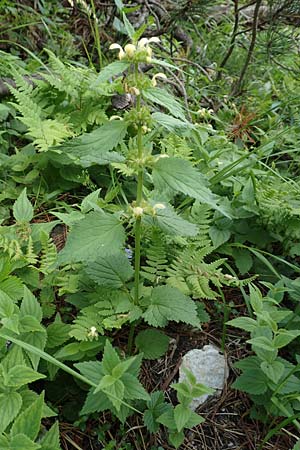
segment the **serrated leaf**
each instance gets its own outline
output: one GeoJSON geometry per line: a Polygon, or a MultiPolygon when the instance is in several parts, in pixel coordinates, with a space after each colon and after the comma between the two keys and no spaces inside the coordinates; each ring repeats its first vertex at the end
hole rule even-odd
{"type": "Polygon", "coordinates": [[[80,413],[82,415],[90,414],[94,412],[100,412],[111,408],[111,405],[112,406],[110,401],[104,392],[99,391],[101,392],[94,393],[95,389],[91,389],[88,394],[85,401],[84,405],[81,410],[80,413]]]}
{"type": "Polygon", "coordinates": [[[27,315],[32,316],[38,320],[40,322],[42,319],[42,309],[39,303],[36,298],[29,289],[25,286],[24,285],[24,290],[22,304],[21,302],[20,310],[21,316],[23,316],[27,315]]]}
{"type": "Polygon", "coordinates": [[[130,373],[125,373],[122,377],[121,379],[123,383],[125,388],[124,397],[127,399],[135,399],[148,401],[150,397],[143,386],[135,376],[134,376],[130,373]]]}
{"type": "Polygon", "coordinates": [[[45,375],[39,373],[35,371],[29,367],[24,365],[16,365],[16,366],[10,369],[6,376],[5,384],[8,386],[16,388],[40,379],[45,378],[45,375]]]}
{"type": "Polygon", "coordinates": [[[136,346],[141,353],[142,351],[144,359],[157,359],[163,355],[167,351],[170,339],[170,338],[160,331],[155,329],[149,329],[139,332],[135,340],[136,346]]]}
{"type": "Polygon", "coordinates": [[[149,325],[159,327],[163,327],[167,325],[168,321],[182,322],[193,325],[197,327],[199,326],[199,322],[195,303],[188,297],[175,288],[167,286],[158,286],[152,290],[150,299],[147,299],[148,307],[142,316],[149,325]]]}
{"type": "Polygon", "coordinates": [[[115,367],[119,364],[121,360],[116,351],[113,347],[107,338],[105,345],[102,361],[102,368],[104,373],[107,374],[111,374],[114,368],[115,367]]]}
{"type": "Polygon", "coordinates": [[[33,216],[33,208],[30,202],[27,197],[26,193],[26,189],[25,187],[15,202],[13,206],[13,213],[14,217],[17,222],[29,222],[32,220],[33,216]]]}
{"type": "Polygon", "coordinates": [[[99,74],[92,87],[97,87],[98,82],[99,83],[103,83],[124,72],[130,65],[130,63],[125,61],[114,61],[102,69],[99,74]]]}
{"type": "Polygon", "coordinates": [[[59,424],[57,420],[51,427],[49,430],[41,440],[40,442],[41,446],[41,450],[60,450],[61,448],[60,444],[59,429],[59,424]]]}
{"type": "Polygon", "coordinates": [[[240,390],[249,394],[259,395],[264,393],[267,389],[267,382],[266,377],[263,372],[259,369],[255,370],[256,369],[250,369],[238,377],[232,385],[233,388],[240,390]]]}
{"type": "Polygon", "coordinates": [[[94,164],[107,164],[112,161],[116,162],[120,162],[124,161],[124,157],[115,152],[111,152],[123,139],[125,137],[127,129],[127,125],[125,121],[116,120],[114,121],[110,121],[90,133],[86,133],[80,136],[70,140],[56,148],[52,149],[52,158],[55,159],[62,164],[69,164],[71,159],[74,163],[83,167],[89,167],[94,164]]]}
{"type": "Polygon", "coordinates": [[[250,332],[254,331],[255,330],[257,326],[257,322],[253,319],[248,317],[238,317],[236,318],[231,320],[227,322],[227,325],[233,326],[244,330],[250,332]]]}
{"type": "Polygon", "coordinates": [[[11,299],[7,294],[0,290],[0,317],[2,318],[6,317],[7,318],[12,317],[13,314],[15,310],[15,307],[11,299]]]}
{"type": "Polygon", "coordinates": [[[168,131],[173,132],[182,132],[187,130],[188,129],[193,129],[194,127],[190,122],[178,119],[169,115],[163,113],[157,112],[152,114],[152,118],[160,125],[167,129],[168,131]]]}
{"type": "Polygon", "coordinates": [[[209,230],[209,235],[213,243],[213,246],[216,248],[228,241],[231,235],[231,233],[230,231],[225,229],[221,229],[215,226],[211,226],[209,230]]]}
{"type": "Polygon", "coordinates": [[[163,191],[168,188],[176,192],[181,192],[194,198],[199,200],[203,203],[209,204],[213,208],[219,210],[222,214],[227,215],[222,208],[217,205],[216,197],[207,186],[207,182],[202,174],[195,168],[194,168],[190,162],[179,158],[171,157],[166,158],[159,158],[153,168],[153,179],[155,187],[158,191],[163,191]]]}
{"type": "Polygon", "coordinates": [[[234,259],[237,267],[242,275],[246,274],[251,268],[253,264],[253,259],[249,251],[245,249],[234,249],[233,254],[234,259]]]}
{"type": "Polygon", "coordinates": [[[110,255],[103,258],[97,258],[97,260],[87,265],[85,269],[86,272],[93,281],[102,286],[116,289],[121,287],[132,277],[134,272],[132,267],[128,259],[124,253],[120,253],[115,255],[110,255]]]}
{"type": "Polygon", "coordinates": [[[156,103],[162,106],[168,110],[173,116],[180,119],[185,120],[184,112],[181,105],[170,93],[163,89],[155,87],[142,90],[142,96],[151,102],[156,103]]]}
{"type": "Polygon", "coordinates": [[[145,223],[158,227],[167,234],[185,236],[195,236],[198,232],[198,227],[194,224],[178,216],[171,206],[168,205],[164,208],[157,209],[155,216],[146,216],[142,219],[145,223]]]}
{"type": "Polygon", "coordinates": [[[150,394],[150,398],[147,402],[147,410],[145,410],[143,418],[145,425],[150,432],[153,433],[157,432],[159,428],[159,424],[156,419],[163,414],[171,409],[171,405],[166,403],[165,404],[163,392],[159,391],[155,391],[150,394]]]}
{"type": "Polygon", "coordinates": [[[120,221],[114,216],[110,214],[95,211],[87,214],[85,218],[73,226],[71,232],[69,233],[66,245],[59,255],[58,259],[60,263],[66,262],[91,261],[95,261],[97,258],[119,253],[125,242],[125,234],[124,229],[120,221]]]}
{"type": "Polygon", "coordinates": [[[9,424],[12,422],[19,412],[21,408],[22,404],[22,398],[20,394],[16,392],[9,392],[1,394],[0,395],[0,434],[4,432],[9,424]]]}
{"type": "Polygon", "coordinates": [[[70,339],[69,333],[71,329],[71,327],[69,324],[52,322],[47,328],[47,348],[54,348],[60,346],[65,342],[70,339]]]}
{"type": "Polygon", "coordinates": [[[285,369],[284,364],[279,361],[274,361],[270,362],[264,361],[261,364],[261,369],[268,378],[272,381],[277,384],[282,376],[284,372],[285,369]]]}
{"type": "Polygon", "coordinates": [[[34,442],[23,433],[21,433],[12,437],[8,449],[11,450],[34,450],[41,449],[41,446],[37,443],[34,442]]]}
{"type": "MultiPolygon", "coordinates": [[[[32,332],[24,334],[22,337],[23,342],[25,342],[40,350],[44,350],[47,338],[46,330],[42,332],[32,332]]],[[[30,351],[25,350],[27,351],[26,352],[31,361],[32,365],[35,370],[37,370],[40,359],[40,356],[37,355],[30,351]]]]}
{"type": "Polygon", "coordinates": [[[41,421],[44,401],[44,394],[41,394],[36,401],[32,403],[29,407],[20,414],[15,421],[11,429],[11,436],[15,436],[19,434],[25,434],[29,439],[35,440],[39,432],[40,428],[41,421]]]}
{"type": "Polygon", "coordinates": [[[257,337],[256,337],[247,341],[247,343],[249,343],[256,346],[256,347],[261,349],[264,350],[273,352],[275,348],[276,348],[274,344],[271,340],[264,336],[259,336],[257,337]]]}
{"type": "Polygon", "coordinates": [[[189,408],[182,405],[183,404],[179,404],[175,407],[174,412],[174,419],[176,426],[178,432],[182,431],[185,427],[189,420],[192,412],[189,408]]]}
{"type": "Polygon", "coordinates": [[[284,347],[300,335],[300,330],[291,330],[279,329],[277,334],[274,339],[274,347],[276,348],[280,348],[284,347]]]}

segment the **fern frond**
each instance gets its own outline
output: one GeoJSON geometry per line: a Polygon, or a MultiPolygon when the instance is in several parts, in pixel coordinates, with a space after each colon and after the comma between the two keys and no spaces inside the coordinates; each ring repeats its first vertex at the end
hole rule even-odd
{"type": "Polygon", "coordinates": [[[166,278],[167,274],[168,263],[167,252],[166,244],[162,234],[158,232],[153,232],[151,236],[150,242],[148,247],[146,251],[146,264],[141,267],[141,273],[143,277],[152,283],[156,284],[160,284],[166,278]]]}
{"type": "Polygon", "coordinates": [[[56,267],[57,257],[57,250],[55,245],[52,239],[45,232],[41,232],[40,237],[40,239],[42,247],[40,261],[40,267],[39,269],[42,273],[47,274],[51,273],[55,268],[56,267]]]}

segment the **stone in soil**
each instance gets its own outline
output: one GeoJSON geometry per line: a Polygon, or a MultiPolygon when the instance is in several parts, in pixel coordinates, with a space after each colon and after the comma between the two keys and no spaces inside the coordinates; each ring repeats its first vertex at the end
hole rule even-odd
{"type": "MultiPolygon", "coordinates": [[[[184,355],[179,371],[179,383],[185,380],[186,376],[183,370],[184,368],[190,370],[196,378],[198,383],[204,384],[206,386],[215,389],[214,396],[219,396],[223,389],[229,374],[228,366],[225,358],[221,351],[216,347],[210,344],[205,346],[201,349],[192,349],[184,355]]],[[[208,393],[194,399],[190,405],[191,410],[196,410],[198,406],[204,403],[210,395],[208,393]]]]}

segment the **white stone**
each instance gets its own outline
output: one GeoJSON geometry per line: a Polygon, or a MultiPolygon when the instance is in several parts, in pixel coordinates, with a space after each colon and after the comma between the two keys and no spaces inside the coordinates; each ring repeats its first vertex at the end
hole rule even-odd
{"type": "MultiPolygon", "coordinates": [[[[223,389],[229,374],[228,366],[225,358],[221,351],[216,347],[210,344],[205,346],[201,349],[192,349],[184,355],[179,371],[179,383],[185,380],[186,376],[183,370],[184,368],[190,370],[196,378],[198,383],[204,384],[206,386],[215,389],[215,393],[213,395],[219,396],[223,389]]],[[[193,400],[190,406],[191,410],[196,410],[197,407],[205,402],[210,395],[205,394],[193,400]]]]}

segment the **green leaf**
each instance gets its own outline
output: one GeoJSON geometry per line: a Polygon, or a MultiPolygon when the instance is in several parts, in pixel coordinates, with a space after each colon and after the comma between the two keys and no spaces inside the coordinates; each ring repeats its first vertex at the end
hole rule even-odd
{"type": "Polygon", "coordinates": [[[201,173],[195,168],[194,168],[190,162],[179,158],[171,157],[166,158],[159,158],[155,164],[153,170],[153,179],[155,187],[158,191],[164,191],[166,187],[176,192],[181,192],[199,200],[203,203],[209,204],[213,208],[217,209],[224,213],[217,204],[216,201],[216,197],[207,186],[207,182],[201,173]]]}
{"type": "Polygon", "coordinates": [[[103,375],[102,367],[102,363],[98,361],[90,361],[86,362],[80,363],[75,364],[75,367],[88,379],[94,383],[97,384],[99,383],[103,375]]]}
{"type": "Polygon", "coordinates": [[[159,424],[156,419],[163,414],[171,409],[171,405],[164,402],[164,396],[163,392],[159,391],[155,391],[150,394],[150,398],[147,402],[147,408],[144,413],[143,419],[144,423],[148,430],[152,433],[156,433],[159,428],[159,424]]]}
{"type": "Polygon", "coordinates": [[[197,235],[198,231],[198,227],[194,224],[180,217],[176,213],[170,205],[169,205],[164,208],[156,209],[156,213],[155,216],[144,216],[143,221],[150,225],[159,227],[161,229],[167,234],[175,235],[188,236],[193,236],[197,235]]]}
{"type": "Polygon", "coordinates": [[[300,335],[300,330],[291,330],[279,329],[277,334],[274,339],[274,347],[276,348],[280,348],[284,347],[300,335]]]}
{"type": "Polygon", "coordinates": [[[33,208],[27,197],[26,192],[26,188],[24,188],[22,192],[19,196],[15,202],[13,206],[13,213],[14,217],[17,222],[29,222],[32,220],[33,216],[33,208]]]}
{"type": "Polygon", "coordinates": [[[29,289],[25,286],[24,287],[24,293],[23,298],[20,309],[21,316],[23,316],[27,315],[32,316],[38,320],[40,322],[42,319],[42,309],[39,303],[36,298],[29,289]]]}
{"type": "Polygon", "coordinates": [[[36,401],[32,403],[29,407],[20,414],[15,421],[11,429],[11,436],[15,436],[19,434],[24,434],[31,439],[35,440],[39,432],[40,428],[41,421],[44,401],[44,394],[41,394],[36,401]]]}
{"type": "Polygon", "coordinates": [[[180,119],[185,120],[184,112],[181,105],[170,93],[163,89],[155,87],[142,90],[142,96],[151,102],[156,103],[165,108],[175,117],[180,119]]]}
{"type": "Polygon", "coordinates": [[[174,418],[177,430],[179,432],[183,430],[188,422],[192,413],[192,412],[189,408],[182,405],[183,404],[179,404],[175,407],[174,412],[174,418]]]}
{"type": "Polygon", "coordinates": [[[100,392],[95,393],[95,389],[91,389],[88,394],[85,401],[84,405],[81,410],[80,413],[82,415],[90,414],[94,412],[99,412],[103,411],[107,409],[111,409],[112,406],[110,401],[105,393],[100,391],[100,392]]]}
{"type": "Polygon", "coordinates": [[[120,380],[115,380],[115,382],[114,383],[107,386],[103,389],[105,393],[108,397],[117,411],[120,411],[121,406],[124,398],[124,394],[125,388],[123,382],[120,380]]]}
{"type": "MultiPolygon", "coordinates": [[[[42,332],[30,332],[23,335],[22,338],[23,342],[25,342],[40,350],[44,350],[47,338],[46,330],[42,332]]],[[[36,354],[31,353],[33,352],[27,351],[29,352],[25,351],[30,359],[34,369],[37,370],[40,359],[40,357],[36,354]]]]}
{"type": "Polygon", "coordinates": [[[157,418],[157,422],[161,423],[169,429],[172,430],[176,430],[176,426],[174,418],[174,409],[169,409],[169,410],[165,412],[157,418]]]}
{"type": "Polygon", "coordinates": [[[185,437],[183,431],[179,432],[171,432],[169,435],[169,440],[172,445],[177,449],[183,442],[185,437]]]}
{"type": "Polygon", "coordinates": [[[132,267],[128,259],[124,253],[120,253],[115,255],[110,255],[103,258],[97,258],[97,260],[87,265],[85,269],[86,272],[93,281],[102,286],[116,289],[121,287],[132,277],[134,272],[132,267]]]}
{"type": "Polygon", "coordinates": [[[248,317],[238,317],[236,318],[231,320],[227,322],[227,325],[229,325],[242,329],[246,331],[251,332],[255,330],[257,326],[257,322],[253,319],[248,317]]]}
{"type": "Polygon", "coordinates": [[[57,160],[60,164],[70,164],[70,159],[74,163],[83,167],[89,167],[94,164],[107,164],[112,161],[121,162],[125,159],[121,155],[110,151],[114,148],[122,141],[126,134],[127,128],[126,121],[116,120],[114,121],[110,121],[90,133],[86,133],[80,136],[70,140],[56,148],[52,149],[52,158],[57,160]]]}
{"type": "Polygon", "coordinates": [[[15,307],[12,301],[12,300],[7,294],[0,290],[0,317],[3,318],[5,317],[8,318],[12,316],[15,310],[15,307]]]}
{"type": "Polygon", "coordinates": [[[123,20],[126,31],[129,38],[132,39],[135,32],[134,28],[131,24],[127,18],[125,13],[123,11],[122,16],[123,20]]]}
{"type": "Polygon", "coordinates": [[[228,241],[231,235],[231,233],[229,230],[225,229],[221,229],[215,226],[211,226],[209,230],[209,235],[212,241],[215,248],[219,247],[219,246],[228,241]]]}
{"type": "Polygon", "coordinates": [[[121,379],[125,387],[124,396],[127,399],[135,399],[148,401],[150,398],[149,394],[148,394],[143,386],[135,376],[130,373],[125,373],[122,377],[121,379]]]}
{"type": "Polygon", "coordinates": [[[160,125],[167,129],[168,131],[178,133],[186,131],[188,129],[193,129],[194,127],[192,124],[187,121],[185,121],[178,119],[166,114],[158,112],[152,114],[152,118],[160,125]]]}
{"type": "Polygon", "coordinates": [[[41,450],[60,450],[61,448],[60,444],[59,431],[59,424],[57,420],[51,427],[49,430],[41,440],[40,442],[41,446],[41,450]]]}
{"type": "Polygon", "coordinates": [[[9,424],[12,422],[19,412],[21,408],[22,404],[22,398],[20,394],[16,392],[8,392],[6,393],[0,394],[0,418],[1,416],[0,425],[0,434],[4,432],[9,424]]]}
{"type": "Polygon", "coordinates": [[[100,257],[119,253],[125,242],[125,234],[124,229],[120,221],[113,215],[101,212],[95,211],[87,214],[85,218],[74,225],[68,237],[66,245],[59,255],[58,259],[60,263],[65,263],[83,261],[93,261],[100,257]]]}
{"type": "Polygon", "coordinates": [[[107,374],[111,374],[114,368],[115,367],[119,364],[120,360],[120,359],[116,351],[113,347],[109,340],[107,338],[105,345],[102,361],[102,368],[104,373],[107,374]]]}
{"type": "Polygon", "coordinates": [[[152,290],[150,299],[144,299],[148,306],[142,316],[147,323],[152,326],[159,327],[159,326],[163,327],[167,325],[168,321],[182,322],[193,325],[197,327],[199,326],[199,321],[197,315],[197,311],[195,303],[188,297],[175,288],[167,286],[158,286],[152,290]]]}
{"type": "Polygon", "coordinates": [[[233,388],[240,390],[249,394],[259,395],[265,393],[267,390],[267,381],[266,377],[263,372],[259,369],[250,369],[238,377],[232,385],[233,388]]]}
{"type": "Polygon", "coordinates": [[[98,84],[106,82],[118,75],[123,73],[130,65],[130,63],[125,61],[116,61],[109,64],[101,70],[97,78],[93,84],[92,87],[97,87],[98,84]]]}
{"type": "Polygon", "coordinates": [[[279,361],[275,361],[269,362],[263,361],[261,364],[261,369],[268,378],[272,381],[277,384],[282,376],[284,372],[285,369],[284,364],[279,361]]]}
{"type": "Polygon", "coordinates": [[[69,333],[72,327],[68,324],[54,322],[48,326],[47,329],[47,348],[54,348],[60,346],[65,342],[70,339],[69,333]]]}
{"type": "Polygon", "coordinates": [[[139,351],[143,353],[143,357],[146,359],[158,359],[167,351],[170,339],[170,338],[160,331],[155,329],[148,329],[139,332],[135,340],[135,344],[139,351]]]}
{"type": "Polygon", "coordinates": [[[24,365],[16,365],[16,366],[10,369],[6,376],[5,384],[8,386],[13,387],[19,387],[37,380],[40,379],[45,378],[46,376],[35,371],[29,367],[24,365]]]}
{"type": "Polygon", "coordinates": [[[8,449],[11,450],[32,450],[41,449],[41,446],[33,441],[24,434],[26,433],[21,433],[12,437],[8,449]]]}
{"type": "Polygon", "coordinates": [[[269,351],[274,351],[275,347],[276,348],[274,344],[271,340],[264,336],[259,336],[257,337],[256,337],[247,341],[247,343],[249,343],[261,349],[269,351]]]}
{"type": "Polygon", "coordinates": [[[233,254],[233,258],[234,256],[235,263],[238,269],[242,275],[246,274],[251,268],[253,264],[253,259],[250,253],[247,249],[234,249],[233,254]]]}

